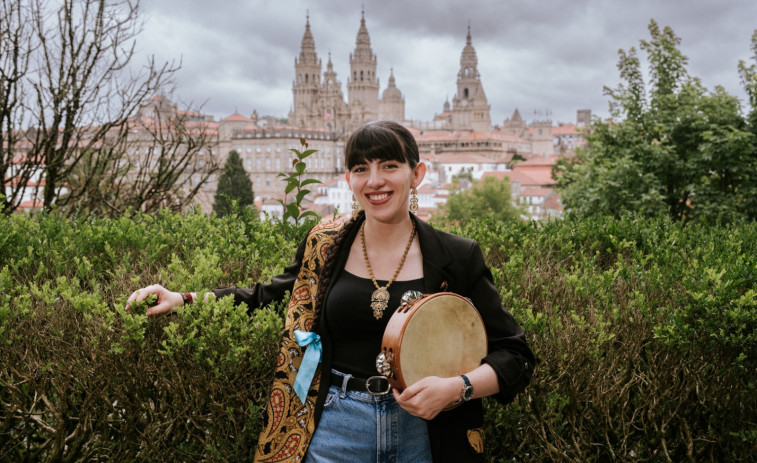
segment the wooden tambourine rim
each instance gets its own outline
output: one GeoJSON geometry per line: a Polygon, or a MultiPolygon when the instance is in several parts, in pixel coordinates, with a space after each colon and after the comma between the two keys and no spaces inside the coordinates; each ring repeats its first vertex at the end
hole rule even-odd
{"type": "MultiPolygon", "coordinates": [[[[488,346],[488,341],[485,326],[479,312],[469,300],[455,293],[449,292],[441,292],[423,296],[409,304],[402,305],[394,312],[387,325],[382,340],[381,352],[387,360],[391,367],[391,374],[384,374],[391,385],[401,391],[405,389],[408,385],[402,372],[402,344],[408,325],[420,308],[433,299],[441,297],[454,297],[459,299],[472,310],[480,323],[484,346],[488,346]]],[[[475,368],[485,356],[487,352],[485,347],[482,357],[470,363],[475,368]]],[[[469,371],[460,371],[455,374],[463,374],[469,371]]]]}

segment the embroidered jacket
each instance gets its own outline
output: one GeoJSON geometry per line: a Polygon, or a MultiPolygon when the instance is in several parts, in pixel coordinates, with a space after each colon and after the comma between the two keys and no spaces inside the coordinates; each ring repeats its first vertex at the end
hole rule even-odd
{"type": "MultiPolygon", "coordinates": [[[[294,263],[267,285],[256,285],[254,289],[226,288],[214,290],[217,297],[233,295],[236,303],[246,303],[251,310],[283,297],[287,290],[292,291],[275,374],[255,457],[255,462],[302,462],[314,432],[328,392],[328,386],[321,387],[321,371],[330,372],[331,346],[325,317],[320,317],[317,328],[312,325],[316,312],[314,305],[319,283],[319,272],[325,261],[325,253],[342,227],[343,223],[326,223],[314,227],[300,245],[294,263]],[[323,360],[312,382],[304,404],[299,400],[292,387],[305,349],[295,343],[295,330],[316,331],[320,333],[323,345],[323,360]]],[[[504,403],[510,402],[529,382],[534,367],[534,356],[526,344],[524,334],[511,315],[504,309],[479,246],[472,240],[438,231],[414,216],[423,258],[425,292],[429,294],[441,291],[451,291],[470,298],[484,320],[488,336],[489,352],[483,361],[491,365],[497,374],[500,390],[494,397],[504,403]]],[[[427,423],[434,462],[483,462],[483,407],[479,398],[443,413],[427,423]]],[[[345,264],[352,243],[359,229],[359,223],[350,230],[337,257],[331,282],[336,281],[345,264]]]]}

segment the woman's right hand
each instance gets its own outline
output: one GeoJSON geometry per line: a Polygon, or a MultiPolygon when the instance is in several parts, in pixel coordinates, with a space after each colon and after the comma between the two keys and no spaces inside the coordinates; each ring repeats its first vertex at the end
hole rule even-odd
{"type": "Polygon", "coordinates": [[[146,311],[146,315],[149,316],[165,313],[170,313],[174,307],[181,306],[185,303],[181,293],[168,291],[166,288],[156,284],[138,290],[132,293],[128,299],[125,309],[128,311],[132,302],[145,300],[149,295],[153,294],[157,295],[157,304],[151,307],[146,311]]]}

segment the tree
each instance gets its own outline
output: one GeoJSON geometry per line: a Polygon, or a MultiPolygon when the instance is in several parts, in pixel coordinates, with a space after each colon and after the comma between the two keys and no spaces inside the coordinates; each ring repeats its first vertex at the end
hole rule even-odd
{"type": "MultiPolygon", "coordinates": [[[[747,117],[749,127],[754,139],[757,139],[757,30],[755,30],[751,38],[752,64],[748,65],[743,61],[739,61],[739,72],[742,84],[746,90],[750,103],[751,109],[747,117]]],[[[751,194],[745,191],[745,195],[749,194],[747,202],[747,208],[752,211],[757,210],[757,180],[757,171],[753,170],[751,172],[752,177],[751,194]]],[[[752,159],[757,158],[757,145],[753,144],[752,148],[752,159]]]]}
{"type": "Polygon", "coordinates": [[[150,58],[139,73],[130,68],[134,57],[135,41],[140,29],[138,0],[66,0],[54,3],[41,0],[22,2],[2,0],[0,6],[0,131],[1,138],[0,178],[6,194],[1,203],[6,213],[14,212],[24,197],[40,198],[46,210],[55,206],[64,212],[75,213],[82,210],[117,213],[130,206],[150,211],[156,203],[179,208],[193,192],[183,186],[186,179],[195,179],[194,184],[205,182],[213,169],[213,164],[200,166],[187,161],[196,152],[207,148],[207,130],[189,126],[185,117],[163,115],[163,119],[137,117],[141,108],[149,106],[150,99],[169,90],[177,65],[166,63],[159,66],[150,58]],[[135,160],[134,143],[145,144],[144,131],[152,137],[150,148],[155,154],[149,162],[135,160]]]}
{"type": "Polygon", "coordinates": [[[236,202],[241,207],[254,205],[254,200],[253,185],[248,175],[243,166],[240,156],[236,150],[230,151],[218,182],[213,209],[218,216],[225,216],[232,212],[232,202],[236,202]]]}
{"type": "Polygon", "coordinates": [[[653,19],[649,24],[650,40],[640,42],[649,62],[649,83],[645,82],[636,50],[620,50],[618,67],[623,84],[614,89],[604,88],[610,99],[611,121],[594,122],[585,150],[579,150],[574,158],[561,160],[554,168],[566,213],[576,216],[618,215],[625,210],[632,210],[648,216],[668,214],[677,219],[726,221],[757,218],[753,197],[755,192],[755,134],[742,116],[740,102],[719,86],[711,93],[686,71],[687,58],[678,49],[680,40],[669,26],[661,29],[653,19]]]}
{"type": "Polygon", "coordinates": [[[104,143],[98,150],[84,154],[69,175],[67,181],[68,190],[60,195],[58,202],[65,204],[66,210],[76,211],[81,214],[105,216],[122,213],[128,208],[145,212],[154,212],[164,207],[178,212],[190,205],[201,188],[219,167],[212,153],[213,132],[210,122],[196,112],[179,110],[164,96],[156,96],[123,126],[129,133],[124,137],[116,136],[108,143],[104,143]]]}
{"type": "Polygon", "coordinates": [[[474,220],[488,217],[504,221],[514,220],[520,217],[520,211],[511,202],[511,192],[509,179],[500,180],[492,176],[482,177],[479,182],[473,185],[469,190],[453,192],[441,209],[441,214],[435,221],[443,223],[452,223],[467,220],[474,220]]]}

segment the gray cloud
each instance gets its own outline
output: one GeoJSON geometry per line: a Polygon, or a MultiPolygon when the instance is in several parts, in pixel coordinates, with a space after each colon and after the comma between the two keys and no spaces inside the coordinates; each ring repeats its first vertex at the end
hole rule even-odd
{"type": "MultiPolygon", "coordinates": [[[[469,23],[484,87],[491,105],[493,122],[500,123],[517,108],[527,119],[550,112],[554,121],[574,121],[576,109],[589,108],[597,115],[607,116],[607,99],[603,94],[603,86],[616,87],[619,81],[616,65],[618,49],[638,48],[639,40],[648,38],[647,26],[653,17],[661,26],[670,25],[681,40],[681,49],[689,59],[689,73],[700,78],[709,90],[720,84],[730,93],[744,99],[737,71],[738,60],[751,60],[750,36],[757,27],[757,3],[752,0],[679,0],[671,1],[545,0],[538,2],[475,0],[387,0],[365,4],[365,15],[373,50],[378,58],[378,73],[383,91],[392,68],[398,85],[406,98],[406,117],[429,121],[456,92],[456,75],[469,23]]],[[[291,86],[294,73],[294,59],[298,53],[308,13],[318,53],[325,68],[329,52],[346,98],[350,54],[354,49],[361,12],[360,4],[343,0],[322,0],[318,2],[259,0],[212,2],[197,0],[165,0],[143,4],[145,27],[137,42],[140,54],[154,54],[158,60],[182,59],[182,68],[177,77],[176,95],[184,101],[205,102],[204,110],[220,119],[235,111],[285,116],[292,103],[291,86]]]]}

